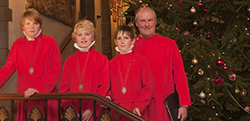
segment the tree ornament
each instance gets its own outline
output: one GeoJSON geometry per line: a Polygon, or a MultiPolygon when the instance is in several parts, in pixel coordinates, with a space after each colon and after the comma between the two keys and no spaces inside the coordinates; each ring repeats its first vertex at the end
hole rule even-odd
{"type": "Polygon", "coordinates": [[[216,85],[217,89],[220,89],[221,87],[221,85],[224,81],[224,79],[219,76],[218,77],[218,72],[216,71],[215,73],[216,79],[213,79],[214,84],[216,85]]]}
{"type": "Polygon", "coordinates": [[[193,60],[192,58],[192,63],[193,65],[197,65],[198,63],[198,61],[195,57],[193,60]]]}
{"type": "Polygon", "coordinates": [[[248,105],[243,109],[247,112],[250,112],[250,107],[248,105]]]}
{"type": "Polygon", "coordinates": [[[198,24],[196,20],[194,20],[193,25],[196,26],[198,24]]]}
{"type": "Polygon", "coordinates": [[[141,0],[139,0],[139,3],[143,3],[143,1],[141,0]]]}
{"type": "Polygon", "coordinates": [[[208,10],[205,8],[203,10],[206,14],[208,10]]]}
{"type": "Polygon", "coordinates": [[[128,25],[129,27],[134,28],[134,23],[133,22],[129,22],[128,25]]]}
{"type": "Polygon", "coordinates": [[[237,87],[236,86],[235,92],[236,94],[240,92],[240,89],[237,87]]]}
{"type": "Polygon", "coordinates": [[[209,35],[208,33],[207,38],[210,39],[211,37],[210,33],[209,35]]]}
{"type": "Polygon", "coordinates": [[[173,5],[171,4],[169,4],[170,9],[173,5]]]}
{"type": "Polygon", "coordinates": [[[206,95],[202,90],[199,95],[199,97],[203,99],[204,97],[205,99],[206,95]]]}
{"type": "Polygon", "coordinates": [[[204,6],[203,5],[203,4],[200,0],[198,3],[199,8],[200,7],[204,6]]]}
{"type": "Polygon", "coordinates": [[[250,7],[249,8],[248,6],[247,11],[250,12],[250,7]]]}
{"type": "Polygon", "coordinates": [[[196,11],[196,10],[193,5],[192,8],[190,10],[191,13],[195,13],[196,11]]]}
{"type": "Polygon", "coordinates": [[[219,58],[216,62],[217,67],[218,66],[221,66],[225,63],[220,59],[219,58]]]}
{"type": "Polygon", "coordinates": [[[225,64],[223,67],[224,70],[227,70],[228,68],[225,64]]]}
{"type": "Polygon", "coordinates": [[[175,27],[175,30],[179,30],[179,28],[177,27],[175,27]]]}
{"type": "Polygon", "coordinates": [[[233,73],[229,75],[229,80],[234,81],[236,80],[236,74],[233,73]]]}
{"type": "Polygon", "coordinates": [[[201,69],[198,69],[197,73],[200,75],[203,75],[204,73],[205,72],[201,69]]]}
{"type": "Polygon", "coordinates": [[[188,31],[186,31],[182,34],[187,35],[191,33],[188,31]]]}
{"type": "Polygon", "coordinates": [[[201,99],[202,104],[206,104],[206,101],[203,99],[201,99]]]}
{"type": "Polygon", "coordinates": [[[244,88],[240,93],[241,96],[244,97],[247,95],[247,92],[244,88]]]}
{"type": "Polygon", "coordinates": [[[128,14],[128,12],[126,10],[123,14],[125,15],[123,16],[127,16],[128,14]]]}

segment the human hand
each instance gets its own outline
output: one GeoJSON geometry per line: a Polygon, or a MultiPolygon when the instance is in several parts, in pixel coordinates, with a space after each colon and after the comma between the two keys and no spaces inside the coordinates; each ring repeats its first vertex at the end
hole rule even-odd
{"type": "Polygon", "coordinates": [[[25,98],[29,98],[30,97],[36,93],[39,93],[39,91],[33,88],[29,88],[25,91],[24,92],[24,96],[25,98]]]}
{"type": "Polygon", "coordinates": [[[92,112],[88,109],[86,109],[82,114],[82,121],[87,121],[91,118],[92,114],[92,112]]]}
{"type": "Polygon", "coordinates": [[[185,121],[188,115],[187,110],[187,108],[185,107],[180,107],[178,111],[178,119],[180,119],[180,121],[185,121]]]}
{"type": "MultiPolygon", "coordinates": [[[[100,104],[100,108],[101,107],[105,109],[109,108],[108,107],[102,104],[100,104]]],[[[110,101],[112,101],[111,97],[109,96],[104,97],[110,101]]]]}
{"type": "Polygon", "coordinates": [[[134,108],[133,110],[133,114],[134,113],[138,115],[141,116],[140,110],[138,108],[134,108]]]}

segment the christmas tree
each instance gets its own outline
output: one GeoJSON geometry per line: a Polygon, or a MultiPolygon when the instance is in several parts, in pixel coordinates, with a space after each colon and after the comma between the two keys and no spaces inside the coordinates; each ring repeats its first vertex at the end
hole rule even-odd
{"type": "Polygon", "coordinates": [[[192,106],[189,110],[189,116],[187,120],[220,121],[228,120],[231,121],[250,121],[250,115],[250,49],[250,0],[179,0],[125,0],[126,4],[124,7],[128,7],[128,9],[123,13],[126,18],[126,24],[135,27],[134,18],[137,9],[142,6],[149,6],[153,8],[157,14],[158,22],[156,30],[157,33],[175,40],[179,48],[183,58],[185,69],[188,79],[192,106]]]}

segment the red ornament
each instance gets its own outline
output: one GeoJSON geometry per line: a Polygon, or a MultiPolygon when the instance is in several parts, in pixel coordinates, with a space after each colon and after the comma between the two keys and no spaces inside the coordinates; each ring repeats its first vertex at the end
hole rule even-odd
{"type": "Polygon", "coordinates": [[[179,28],[177,27],[175,27],[175,30],[179,30],[179,28]]]}
{"type": "Polygon", "coordinates": [[[200,7],[204,5],[203,4],[202,2],[198,2],[198,6],[200,7]]]}
{"type": "Polygon", "coordinates": [[[236,74],[232,73],[233,74],[229,75],[229,79],[232,81],[235,81],[236,79],[236,74]]]}
{"type": "Polygon", "coordinates": [[[225,63],[220,59],[216,61],[216,65],[219,66],[221,66],[225,63]]]}
{"type": "Polygon", "coordinates": [[[223,66],[223,69],[226,70],[229,68],[227,66],[223,66]]]}
{"type": "Polygon", "coordinates": [[[191,33],[188,31],[186,31],[182,34],[187,35],[191,33]]]}
{"type": "Polygon", "coordinates": [[[211,37],[210,33],[208,36],[207,34],[207,38],[210,39],[211,37]]]}
{"type": "Polygon", "coordinates": [[[245,97],[247,94],[247,92],[244,88],[240,93],[241,96],[245,97]]]}
{"type": "Polygon", "coordinates": [[[202,10],[205,12],[209,11],[205,8],[202,10]]]}

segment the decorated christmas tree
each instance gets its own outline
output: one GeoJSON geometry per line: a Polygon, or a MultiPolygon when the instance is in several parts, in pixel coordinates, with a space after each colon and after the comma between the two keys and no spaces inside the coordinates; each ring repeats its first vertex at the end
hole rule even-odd
{"type": "Polygon", "coordinates": [[[189,110],[189,116],[187,120],[222,121],[226,120],[231,121],[250,121],[250,37],[250,0],[179,0],[124,0],[127,4],[124,6],[129,8],[123,13],[126,18],[126,24],[136,28],[134,21],[134,17],[138,8],[142,6],[149,6],[153,8],[157,14],[158,22],[156,32],[161,35],[168,37],[176,41],[182,55],[185,67],[186,74],[188,78],[192,106],[189,110]]]}

